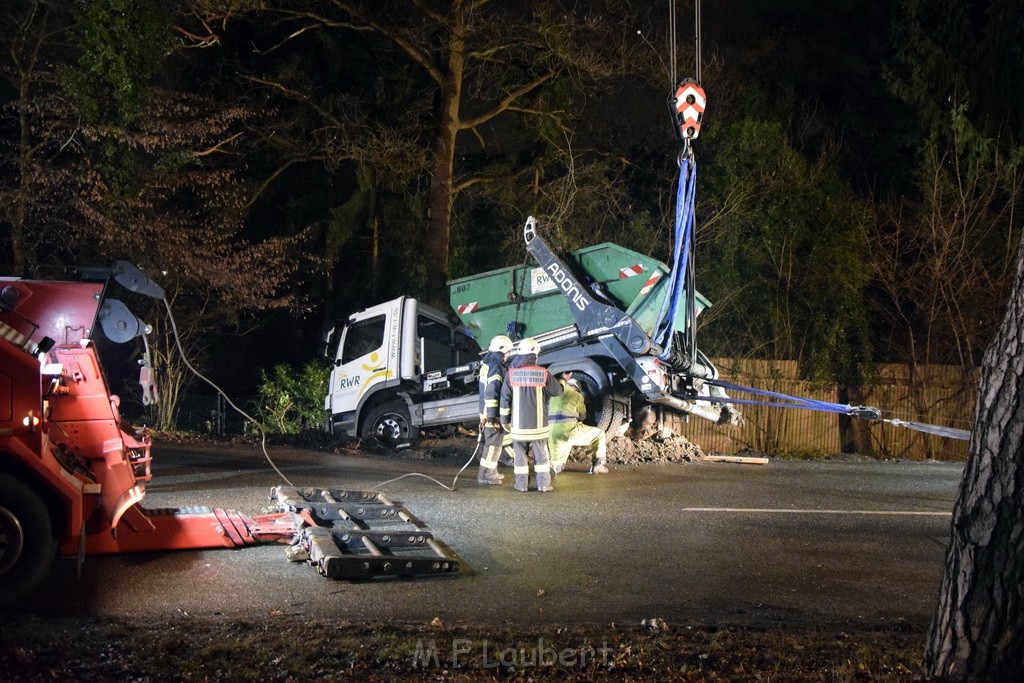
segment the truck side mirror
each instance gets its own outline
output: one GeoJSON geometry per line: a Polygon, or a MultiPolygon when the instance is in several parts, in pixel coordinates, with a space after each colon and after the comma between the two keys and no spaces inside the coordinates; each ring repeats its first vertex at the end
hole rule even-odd
{"type": "Polygon", "coordinates": [[[328,327],[326,324],[322,330],[321,338],[320,355],[327,360],[335,360],[342,333],[349,324],[350,320],[345,320],[338,320],[332,325],[328,327]]]}

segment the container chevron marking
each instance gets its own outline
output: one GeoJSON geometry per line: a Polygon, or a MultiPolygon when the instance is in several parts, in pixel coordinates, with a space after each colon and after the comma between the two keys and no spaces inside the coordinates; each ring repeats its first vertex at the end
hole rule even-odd
{"type": "Polygon", "coordinates": [[[649,294],[651,290],[661,277],[661,272],[655,272],[647,281],[644,285],[639,292],[640,296],[645,296],[649,294]]]}
{"type": "Polygon", "coordinates": [[[461,315],[477,311],[479,306],[477,302],[473,302],[469,303],[460,305],[457,309],[457,313],[461,315]]]}
{"type": "Polygon", "coordinates": [[[642,274],[645,270],[641,264],[637,264],[632,266],[626,267],[619,270],[619,279],[623,279],[642,274]]]}

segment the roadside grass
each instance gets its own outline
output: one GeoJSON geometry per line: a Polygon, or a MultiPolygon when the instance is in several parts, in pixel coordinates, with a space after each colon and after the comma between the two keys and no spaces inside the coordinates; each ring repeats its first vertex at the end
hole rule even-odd
{"type": "Polygon", "coordinates": [[[490,681],[494,680],[625,681],[919,681],[925,634],[906,630],[809,630],[722,628],[670,625],[658,620],[646,624],[579,627],[457,626],[327,621],[273,614],[261,619],[201,618],[182,615],[160,620],[107,619],[102,621],[11,615],[0,626],[0,679],[15,681],[314,681],[357,680],[490,681]]]}

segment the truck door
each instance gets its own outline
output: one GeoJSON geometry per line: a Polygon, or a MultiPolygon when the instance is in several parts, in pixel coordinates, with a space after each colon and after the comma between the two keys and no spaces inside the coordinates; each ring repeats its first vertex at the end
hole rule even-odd
{"type": "Polygon", "coordinates": [[[389,367],[389,359],[385,347],[385,336],[387,324],[387,314],[381,314],[353,322],[346,327],[340,345],[336,366],[331,375],[332,414],[355,412],[361,398],[373,385],[391,378],[393,374],[389,367]]]}

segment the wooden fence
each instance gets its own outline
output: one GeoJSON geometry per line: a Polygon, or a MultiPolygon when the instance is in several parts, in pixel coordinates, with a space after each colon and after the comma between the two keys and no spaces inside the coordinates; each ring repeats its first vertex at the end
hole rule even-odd
{"type": "MultiPolygon", "coordinates": [[[[965,378],[960,367],[932,365],[911,368],[905,365],[881,365],[872,384],[863,387],[863,395],[840,401],[838,388],[817,386],[797,379],[797,365],[791,361],[737,361],[729,359],[713,359],[724,379],[738,384],[827,402],[874,406],[882,410],[882,417],[967,429],[971,428],[978,383],[977,370],[965,378]]],[[[700,418],[690,418],[683,433],[706,452],[734,453],[749,449],[768,454],[829,455],[842,451],[839,415],[834,413],[755,406],[738,406],[744,417],[742,426],[719,426],[700,418]]],[[[854,419],[851,424],[858,432],[858,451],[881,458],[901,458],[917,460],[962,460],[966,458],[969,442],[929,435],[908,428],[854,419]]],[[[758,398],[744,394],[737,398],[758,398]]]]}

